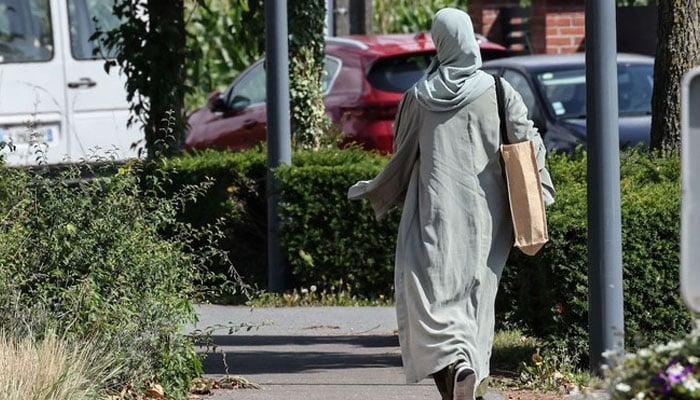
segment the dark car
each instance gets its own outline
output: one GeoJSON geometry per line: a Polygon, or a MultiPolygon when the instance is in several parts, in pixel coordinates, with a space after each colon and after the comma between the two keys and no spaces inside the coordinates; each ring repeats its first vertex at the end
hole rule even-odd
{"type": "MultiPolygon", "coordinates": [[[[529,110],[529,116],[538,128],[549,151],[562,151],[569,152],[586,142],[586,123],[585,53],[560,55],[538,55],[516,56],[484,63],[483,70],[504,77],[521,95],[529,110]]],[[[618,69],[619,133],[620,147],[637,146],[648,146],[650,141],[651,105],[654,59],[647,56],[628,54],[618,54],[617,62],[618,69]]]]}
{"type": "MultiPolygon", "coordinates": [[[[403,34],[333,37],[326,38],[326,54],[322,84],[327,114],[344,134],[343,144],[357,143],[368,149],[387,153],[392,151],[393,141],[393,124],[398,104],[403,93],[421,77],[435,54],[435,48],[429,33],[403,34]]],[[[188,120],[190,127],[186,139],[186,147],[195,149],[212,148],[244,149],[266,139],[265,76],[263,60],[259,60],[240,74],[224,93],[212,93],[207,105],[190,114],[188,120]]],[[[483,59],[487,60],[508,56],[507,50],[503,47],[478,36],[483,59]]]]}

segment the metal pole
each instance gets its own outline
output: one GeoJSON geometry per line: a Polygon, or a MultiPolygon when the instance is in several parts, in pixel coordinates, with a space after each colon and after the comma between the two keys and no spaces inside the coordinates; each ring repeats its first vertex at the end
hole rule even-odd
{"type": "Polygon", "coordinates": [[[278,215],[279,205],[279,183],[275,178],[271,171],[275,168],[284,164],[291,165],[291,145],[289,95],[288,29],[287,20],[287,1],[265,1],[266,53],[266,88],[267,98],[266,102],[268,155],[267,191],[268,209],[268,226],[267,231],[268,253],[268,289],[275,292],[281,292],[288,288],[290,281],[290,274],[284,258],[279,239],[280,223],[278,215]]]}
{"type": "Polygon", "coordinates": [[[335,20],[334,22],[335,7],[334,0],[326,0],[326,17],[325,36],[331,37],[335,35],[335,20]]]}
{"type": "Polygon", "coordinates": [[[588,192],[589,297],[590,371],[600,374],[602,365],[608,362],[603,355],[604,351],[624,352],[624,333],[620,193],[617,65],[616,60],[616,8],[614,0],[586,0],[586,66],[587,100],[588,192]]]}

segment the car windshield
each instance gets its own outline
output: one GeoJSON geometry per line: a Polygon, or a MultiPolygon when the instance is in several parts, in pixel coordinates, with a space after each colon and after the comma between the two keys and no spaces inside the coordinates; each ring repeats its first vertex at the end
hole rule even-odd
{"type": "Polygon", "coordinates": [[[428,53],[408,54],[384,58],[374,63],[367,76],[368,81],[377,89],[390,92],[402,93],[407,90],[420,79],[431,62],[434,52],[428,53]]]}
{"type": "Polygon", "coordinates": [[[53,43],[48,0],[0,0],[0,64],[5,63],[46,61],[51,59],[53,55],[53,43]]]}
{"type": "MultiPolygon", "coordinates": [[[[541,73],[536,76],[539,85],[546,98],[548,104],[555,116],[562,119],[571,118],[584,118],[586,114],[586,102],[585,71],[584,67],[576,69],[560,70],[541,73]]],[[[651,115],[651,99],[653,84],[653,65],[629,65],[618,65],[618,94],[619,116],[644,115],[651,115]]]]}

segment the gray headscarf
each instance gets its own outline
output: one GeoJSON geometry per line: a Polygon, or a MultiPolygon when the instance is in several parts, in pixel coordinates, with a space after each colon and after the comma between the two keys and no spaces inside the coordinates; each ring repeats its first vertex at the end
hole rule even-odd
{"type": "Polygon", "coordinates": [[[432,111],[449,111],[464,106],[480,96],[489,88],[494,85],[494,80],[490,75],[480,70],[482,63],[481,56],[471,20],[468,14],[463,11],[453,8],[443,8],[436,13],[433,19],[431,30],[431,35],[436,47],[437,54],[428,69],[428,73],[415,84],[415,93],[420,104],[432,111]]]}

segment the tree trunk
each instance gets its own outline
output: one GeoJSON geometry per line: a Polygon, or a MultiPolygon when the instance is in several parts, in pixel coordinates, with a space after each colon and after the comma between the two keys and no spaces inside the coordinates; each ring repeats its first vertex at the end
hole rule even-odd
{"type": "Polygon", "coordinates": [[[654,72],[655,78],[652,106],[651,147],[665,153],[678,153],[680,149],[680,112],[681,104],[680,84],[682,75],[700,62],[700,0],[664,0],[658,2],[658,40],[654,72]]]}
{"type": "Polygon", "coordinates": [[[184,141],[185,122],[184,111],[185,54],[186,46],[186,40],[184,24],[184,0],[148,0],[148,11],[150,27],[147,40],[143,45],[148,47],[148,53],[151,57],[149,76],[148,93],[143,93],[149,98],[149,115],[148,122],[145,128],[146,146],[149,158],[160,155],[171,155],[178,152],[184,141]]]}

